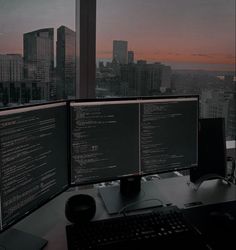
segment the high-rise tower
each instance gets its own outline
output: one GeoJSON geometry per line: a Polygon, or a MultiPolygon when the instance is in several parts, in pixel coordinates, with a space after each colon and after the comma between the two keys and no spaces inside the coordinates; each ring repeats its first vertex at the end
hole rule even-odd
{"type": "Polygon", "coordinates": [[[128,43],[127,41],[115,40],[113,42],[113,60],[114,60],[120,64],[127,64],[128,62],[128,43]]]}
{"type": "Polygon", "coordinates": [[[26,33],[24,35],[24,77],[26,81],[32,83],[32,99],[49,99],[50,93],[50,84],[53,80],[54,60],[54,28],[46,28],[26,33]]]}
{"type": "Polygon", "coordinates": [[[128,51],[128,64],[133,64],[134,62],[134,51],[128,51]]]}
{"type": "Polygon", "coordinates": [[[76,63],[75,65],[76,55],[75,46],[77,45],[75,44],[76,38],[76,32],[64,26],[62,26],[57,29],[57,42],[56,46],[57,54],[56,60],[57,62],[57,99],[67,99],[74,98],[76,93],[75,88],[76,72],[75,74],[76,68],[76,63]]]}

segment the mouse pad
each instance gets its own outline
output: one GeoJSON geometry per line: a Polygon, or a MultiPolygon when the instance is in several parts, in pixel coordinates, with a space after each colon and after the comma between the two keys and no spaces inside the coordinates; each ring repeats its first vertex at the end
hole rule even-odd
{"type": "Polygon", "coordinates": [[[207,243],[208,242],[212,249],[231,249],[230,247],[234,241],[236,229],[236,201],[227,202],[209,205],[196,207],[194,208],[184,209],[183,212],[192,225],[198,229],[203,235],[207,243]]]}

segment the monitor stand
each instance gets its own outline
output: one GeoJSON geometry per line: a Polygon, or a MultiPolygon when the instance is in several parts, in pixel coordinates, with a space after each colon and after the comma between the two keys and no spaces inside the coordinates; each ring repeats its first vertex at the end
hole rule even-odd
{"type": "Polygon", "coordinates": [[[25,232],[12,228],[0,234],[0,250],[4,249],[5,250],[17,250],[21,249],[28,250],[33,250],[31,249],[38,250],[43,249],[43,247],[47,245],[47,240],[41,238],[25,232]]]}
{"type": "Polygon", "coordinates": [[[120,185],[99,188],[99,192],[101,196],[107,210],[109,214],[123,213],[141,209],[151,208],[158,207],[171,204],[166,199],[162,193],[158,192],[158,187],[156,182],[154,181],[141,182],[141,176],[132,177],[122,178],[120,181],[120,185]]]}

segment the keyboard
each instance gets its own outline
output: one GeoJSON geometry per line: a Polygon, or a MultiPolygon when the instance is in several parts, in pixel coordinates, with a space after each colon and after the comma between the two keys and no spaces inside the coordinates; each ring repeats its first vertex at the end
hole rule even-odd
{"type": "Polygon", "coordinates": [[[151,249],[151,245],[158,246],[156,249],[208,249],[201,236],[188,222],[183,215],[181,210],[174,206],[163,207],[144,213],[145,212],[133,215],[129,214],[125,216],[106,219],[107,220],[91,221],[87,224],[75,225],[75,224],[66,226],[67,240],[68,250],[74,250],[103,249],[105,250],[110,249],[116,250],[121,249],[151,249]]]}

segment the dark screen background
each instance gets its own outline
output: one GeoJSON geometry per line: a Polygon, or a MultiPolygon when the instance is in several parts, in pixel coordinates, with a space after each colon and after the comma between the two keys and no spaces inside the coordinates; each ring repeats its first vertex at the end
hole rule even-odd
{"type": "Polygon", "coordinates": [[[97,182],[108,179],[114,179],[126,175],[137,173],[139,173],[139,140],[138,136],[139,132],[138,111],[139,106],[136,104],[118,104],[113,105],[78,106],[71,109],[72,121],[72,129],[71,133],[72,145],[71,144],[72,156],[71,160],[72,168],[72,183],[97,182]]]}
{"type": "Polygon", "coordinates": [[[157,173],[176,170],[186,168],[197,165],[198,125],[198,101],[178,101],[172,102],[154,103],[146,103],[141,105],[141,155],[142,169],[143,173],[157,173]]]}

